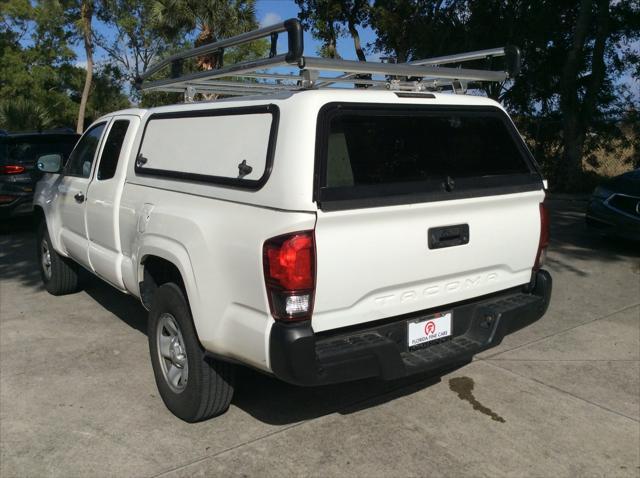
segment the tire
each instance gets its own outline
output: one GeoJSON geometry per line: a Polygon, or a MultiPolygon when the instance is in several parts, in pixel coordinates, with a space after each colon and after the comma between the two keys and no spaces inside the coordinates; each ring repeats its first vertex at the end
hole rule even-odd
{"type": "Polygon", "coordinates": [[[41,221],[38,227],[37,238],[37,254],[40,273],[45,289],[51,294],[56,296],[68,294],[76,292],[80,289],[80,268],[76,263],[69,259],[61,256],[53,249],[47,227],[45,222],[41,221]]]}
{"type": "Polygon", "coordinates": [[[223,413],[228,409],[234,392],[235,371],[233,365],[207,357],[197,337],[191,316],[190,309],[182,289],[174,283],[165,283],[154,292],[148,323],[148,335],[151,360],[158,391],[167,408],[179,418],[187,422],[198,422],[223,413]]]}

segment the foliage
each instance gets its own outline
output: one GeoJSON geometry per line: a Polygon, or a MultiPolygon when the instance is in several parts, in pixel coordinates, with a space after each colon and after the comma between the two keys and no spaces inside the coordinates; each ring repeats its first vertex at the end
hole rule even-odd
{"type": "MultiPolygon", "coordinates": [[[[13,131],[43,127],[72,127],[76,121],[86,69],[74,65],[76,57],[71,47],[75,32],[73,26],[59,20],[67,15],[63,4],[53,1],[32,5],[29,1],[14,0],[4,3],[0,21],[3,27],[0,33],[0,95],[3,111],[10,113],[3,116],[1,127],[13,131]],[[34,121],[25,123],[24,117],[29,111],[38,112],[34,121]]],[[[88,102],[86,122],[90,122],[113,109],[125,107],[130,103],[121,92],[121,85],[105,71],[97,73],[88,102]]]]}
{"type": "MultiPolygon", "coordinates": [[[[259,25],[255,17],[255,0],[154,0],[151,11],[151,21],[154,28],[166,38],[174,41],[180,38],[194,38],[194,46],[200,46],[256,29],[259,25]]],[[[251,43],[228,49],[223,52],[214,52],[182,63],[182,73],[195,70],[206,70],[218,68],[225,63],[255,58],[264,57],[270,47],[266,40],[258,40],[251,43]]],[[[143,100],[145,104],[149,103],[156,104],[164,99],[175,98],[173,94],[155,94],[151,98],[143,100]]],[[[215,95],[203,95],[205,99],[215,99],[215,95]]]]}
{"type": "Polygon", "coordinates": [[[353,38],[356,55],[360,61],[366,61],[366,55],[360,43],[360,38],[357,26],[367,24],[370,6],[369,0],[295,0],[300,9],[299,17],[304,27],[310,30],[316,39],[320,40],[322,44],[319,55],[330,58],[340,58],[337,48],[337,38],[348,34],[353,38]]]}
{"type": "MultiPolygon", "coordinates": [[[[127,97],[140,102],[143,107],[179,102],[182,95],[162,93],[139,94],[133,86],[139,75],[158,58],[175,50],[209,42],[259,27],[255,17],[255,0],[99,0],[95,2],[88,0],[0,0],[0,92],[3,112],[2,127],[10,129],[71,126],[78,120],[86,125],[104,113],[128,107],[130,103],[127,97]],[[84,48],[88,69],[77,64],[76,47],[84,48]],[[81,110],[83,82],[87,85],[86,117],[82,120],[81,110]],[[92,59],[97,48],[98,62],[93,77],[92,59]],[[107,28],[96,31],[92,23],[96,21],[107,28]]],[[[222,61],[235,61],[267,55],[268,41],[260,41],[225,51],[223,59],[214,54],[188,62],[193,68],[214,68],[222,61]]]]}
{"type": "Polygon", "coordinates": [[[152,11],[156,0],[103,0],[98,3],[97,18],[112,30],[113,35],[108,37],[101,33],[95,33],[95,43],[108,54],[110,67],[115,75],[123,81],[134,99],[139,100],[140,96],[133,87],[138,77],[154,62],[160,57],[168,52],[181,46],[181,42],[177,40],[173,41],[164,36],[153,27],[152,11]]]}
{"type": "MultiPolygon", "coordinates": [[[[194,43],[196,47],[255,29],[258,25],[255,15],[255,0],[155,0],[152,9],[152,23],[158,30],[169,38],[174,38],[184,35],[196,34],[194,43]]],[[[213,53],[198,58],[198,69],[212,69],[220,66],[222,59],[219,53],[213,53]]]]}
{"type": "Polygon", "coordinates": [[[53,122],[51,113],[40,104],[24,98],[17,98],[16,100],[10,101],[4,101],[0,103],[0,129],[24,130],[22,131],[33,130],[38,131],[51,128],[53,122]]]}

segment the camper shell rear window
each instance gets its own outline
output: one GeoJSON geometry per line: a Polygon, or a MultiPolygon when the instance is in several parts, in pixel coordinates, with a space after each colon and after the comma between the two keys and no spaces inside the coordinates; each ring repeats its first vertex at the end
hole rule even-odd
{"type": "Polygon", "coordinates": [[[534,161],[512,123],[502,110],[492,107],[358,104],[330,103],[321,109],[318,119],[316,153],[316,178],[315,199],[323,210],[344,209],[455,199],[537,190],[542,188],[542,179],[534,161]]]}

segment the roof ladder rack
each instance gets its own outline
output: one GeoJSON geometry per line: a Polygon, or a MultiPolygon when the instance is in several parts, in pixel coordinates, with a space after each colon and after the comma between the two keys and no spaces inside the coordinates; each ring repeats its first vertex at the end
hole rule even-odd
{"type": "Polygon", "coordinates": [[[137,79],[137,87],[142,91],[183,92],[187,101],[192,101],[197,93],[230,96],[256,95],[316,88],[342,88],[346,86],[413,91],[422,91],[447,88],[457,92],[465,92],[469,83],[486,82],[502,82],[518,74],[520,67],[520,50],[516,47],[510,46],[464,53],[402,63],[381,63],[303,56],[303,29],[298,19],[289,19],[274,25],[252,31],[230,38],[190,49],[173,55],[154,64],[137,79]],[[214,69],[182,73],[185,60],[215,53],[223,55],[225,50],[266,38],[270,41],[269,57],[241,61],[214,69]],[[499,70],[473,69],[459,67],[462,63],[490,58],[505,57],[505,69],[499,70]],[[277,51],[279,33],[287,33],[287,51],[282,54],[277,51]],[[168,78],[155,78],[158,73],[170,69],[168,78]],[[291,68],[298,69],[297,73],[292,73],[291,68]],[[442,65],[459,65],[454,67],[442,65]]]}

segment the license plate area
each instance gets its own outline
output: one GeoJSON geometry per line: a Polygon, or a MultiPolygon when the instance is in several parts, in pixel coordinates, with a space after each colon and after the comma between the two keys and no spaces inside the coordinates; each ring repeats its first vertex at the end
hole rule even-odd
{"type": "Polygon", "coordinates": [[[452,332],[452,325],[453,311],[438,313],[432,315],[407,321],[407,344],[409,351],[440,343],[450,339],[452,332]]]}

